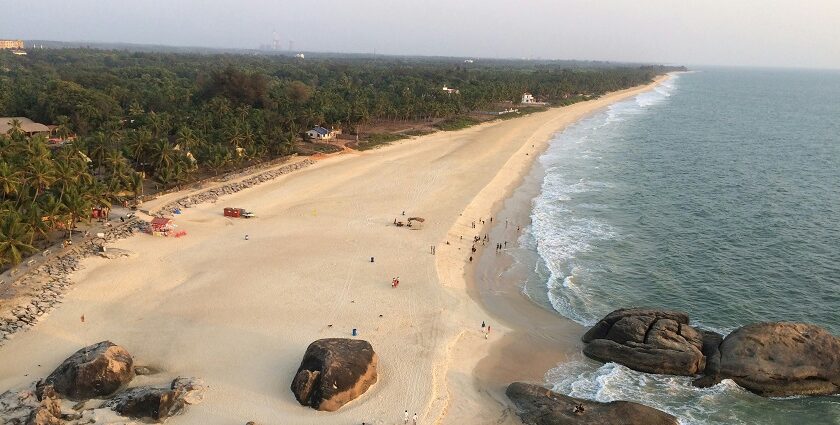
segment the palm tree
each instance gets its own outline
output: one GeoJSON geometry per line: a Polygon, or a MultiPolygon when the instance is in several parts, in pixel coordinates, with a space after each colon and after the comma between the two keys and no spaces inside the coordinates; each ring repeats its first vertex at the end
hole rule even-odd
{"type": "Polygon", "coordinates": [[[138,199],[143,193],[143,179],[140,173],[135,172],[130,175],[128,182],[129,188],[133,193],[135,206],[138,199]]]}
{"type": "Polygon", "coordinates": [[[36,250],[31,244],[26,242],[32,240],[31,231],[20,219],[19,214],[10,211],[0,223],[0,264],[4,264],[8,263],[14,265],[19,264],[25,255],[36,250]]]}
{"type": "Polygon", "coordinates": [[[193,130],[188,127],[181,127],[178,131],[176,135],[176,139],[178,144],[184,151],[189,152],[193,149],[199,146],[202,142],[201,140],[193,130]]]}
{"type": "Polygon", "coordinates": [[[147,119],[150,127],[152,131],[152,136],[157,139],[157,138],[164,137],[168,134],[169,130],[169,124],[167,115],[162,113],[160,114],[153,112],[147,113],[147,119]]]}
{"type": "Polygon", "coordinates": [[[6,200],[7,195],[16,194],[19,190],[22,182],[21,173],[17,171],[5,161],[0,163],[0,191],[2,191],[2,197],[0,200],[6,200]]]}
{"type": "Polygon", "coordinates": [[[177,153],[167,140],[163,139],[158,139],[152,147],[152,158],[156,169],[164,167],[172,167],[177,159],[177,153]]]}
{"type": "Polygon", "coordinates": [[[214,175],[218,175],[218,172],[222,170],[229,163],[230,159],[230,155],[228,151],[224,148],[220,146],[216,146],[210,151],[208,159],[204,163],[214,171],[214,175]]]}
{"type": "Polygon", "coordinates": [[[104,159],[104,163],[107,170],[109,174],[113,174],[118,173],[122,171],[126,168],[125,159],[120,151],[115,149],[109,149],[105,154],[104,159]]]}
{"type": "Polygon", "coordinates": [[[153,142],[151,131],[144,129],[140,129],[134,131],[131,135],[129,143],[129,150],[137,165],[141,165],[141,157],[146,162],[147,157],[153,142]]]}
{"type": "Polygon", "coordinates": [[[174,165],[169,164],[161,167],[157,169],[155,175],[155,179],[165,188],[170,187],[178,182],[180,178],[178,174],[180,170],[174,165]]]}
{"type": "MultiPolygon", "coordinates": [[[[50,228],[47,222],[44,221],[44,215],[38,203],[35,203],[32,207],[28,208],[22,218],[26,224],[27,228],[31,230],[29,244],[33,244],[36,235],[43,237],[49,232],[50,228]]],[[[44,202],[43,196],[40,202],[44,202]]]]}
{"type": "Polygon", "coordinates": [[[82,195],[77,188],[74,187],[66,193],[63,202],[69,218],[69,223],[67,237],[69,240],[72,236],[72,231],[78,221],[84,218],[86,219],[90,217],[92,209],[92,204],[89,197],[82,195]]]}
{"type": "Polygon", "coordinates": [[[61,115],[56,118],[56,121],[58,124],[55,130],[56,134],[60,139],[65,140],[69,138],[72,133],[70,126],[70,118],[64,115],[61,115]]]}
{"type": "Polygon", "coordinates": [[[11,127],[7,130],[7,134],[12,137],[17,136],[21,136],[24,134],[21,121],[17,119],[11,119],[8,123],[11,127]]]}
{"type": "Polygon", "coordinates": [[[35,190],[32,200],[32,204],[34,204],[41,192],[51,186],[55,180],[55,175],[51,165],[45,161],[37,160],[30,164],[26,173],[26,183],[35,190]]]}
{"type": "Polygon", "coordinates": [[[104,161],[105,156],[109,149],[109,145],[108,140],[102,132],[97,132],[94,136],[86,138],[89,144],[89,156],[95,165],[95,172],[98,173],[104,161]]]}
{"type": "Polygon", "coordinates": [[[56,161],[55,164],[54,171],[56,180],[55,184],[59,189],[59,203],[63,198],[64,192],[70,187],[72,187],[79,183],[80,170],[73,164],[69,158],[56,161]]]}
{"type": "Polygon", "coordinates": [[[56,229],[59,223],[66,223],[68,220],[66,206],[54,196],[48,194],[41,203],[41,207],[44,215],[48,220],[51,229],[56,229]]]}

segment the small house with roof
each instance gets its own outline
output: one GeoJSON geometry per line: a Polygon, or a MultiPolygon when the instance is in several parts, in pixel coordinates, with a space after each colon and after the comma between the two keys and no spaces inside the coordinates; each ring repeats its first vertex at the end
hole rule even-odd
{"type": "Polygon", "coordinates": [[[0,117],[0,134],[8,134],[15,124],[19,125],[21,131],[30,136],[41,134],[49,136],[51,133],[51,129],[47,126],[43,124],[35,122],[28,118],[24,117],[0,117]]]}
{"type": "Polygon", "coordinates": [[[329,140],[335,138],[339,132],[335,130],[331,130],[321,126],[317,126],[306,132],[307,137],[314,140],[329,140]]]}
{"type": "Polygon", "coordinates": [[[449,87],[446,85],[445,84],[442,88],[442,91],[447,93],[448,94],[458,94],[460,93],[458,89],[449,87]]]}

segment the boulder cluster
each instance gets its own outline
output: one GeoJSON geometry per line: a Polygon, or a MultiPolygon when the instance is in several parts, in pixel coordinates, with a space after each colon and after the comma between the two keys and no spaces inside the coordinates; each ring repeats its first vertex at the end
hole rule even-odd
{"type": "MultiPolygon", "coordinates": [[[[304,160],[281,166],[272,170],[263,172],[242,180],[234,182],[200,192],[186,197],[180,198],[163,206],[159,210],[158,214],[166,214],[177,208],[188,208],[195,205],[207,202],[214,202],[221,196],[235,193],[292,172],[309,166],[316,162],[311,159],[304,160]]],[[[250,170],[243,170],[243,171],[218,180],[224,181],[232,179],[242,175],[247,175],[250,170]]]]}
{"type": "Polygon", "coordinates": [[[329,338],[315,341],[309,345],[291,385],[291,389],[300,404],[324,411],[334,411],[366,392],[377,380],[378,357],[368,341],[340,338],[329,338]]]}
{"type": "Polygon", "coordinates": [[[94,423],[101,410],[106,409],[125,417],[163,421],[168,417],[181,412],[188,404],[195,404],[201,401],[205,386],[201,380],[193,378],[177,378],[166,386],[145,386],[126,388],[135,376],[134,360],[124,348],[109,341],[103,341],[83,348],[74,353],[63,362],[46,378],[36,383],[34,387],[18,391],[8,391],[0,395],[0,423],[38,425],[77,424],[94,423]],[[94,407],[87,407],[91,400],[99,400],[94,407]]]}
{"type": "Polygon", "coordinates": [[[827,395],[840,393],[840,339],[822,328],[811,324],[782,322],[752,324],[739,328],[725,337],[713,332],[695,329],[689,325],[688,315],[684,312],[632,308],[617,310],[607,315],[582,337],[585,355],[598,361],[618,363],[638,371],[650,373],[691,376],[698,376],[693,385],[704,387],[715,385],[723,379],[731,379],[748,390],[763,396],[827,395]]]}
{"type": "Polygon", "coordinates": [[[74,282],[68,276],[73,272],[79,269],[81,259],[94,255],[101,255],[100,247],[104,244],[128,237],[138,230],[138,220],[133,218],[109,228],[103,232],[105,237],[89,239],[78,245],[67,249],[56,255],[50,256],[41,264],[16,280],[11,287],[4,289],[21,293],[25,292],[30,295],[19,298],[15,298],[18,305],[10,310],[7,314],[0,316],[0,346],[15,333],[30,328],[46,313],[52,310],[56,304],[61,303],[64,294],[74,282]]]}

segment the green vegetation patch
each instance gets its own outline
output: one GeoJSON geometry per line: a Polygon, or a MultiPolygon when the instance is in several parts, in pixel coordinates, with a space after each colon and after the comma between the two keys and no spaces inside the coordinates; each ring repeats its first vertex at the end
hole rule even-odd
{"type": "Polygon", "coordinates": [[[366,140],[360,141],[356,144],[355,148],[362,151],[372,149],[376,147],[386,145],[398,140],[408,138],[409,136],[402,134],[382,133],[369,134],[366,140]]]}
{"type": "Polygon", "coordinates": [[[438,123],[434,126],[437,128],[444,131],[451,131],[463,129],[481,123],[478,119],[466,116],[457,116],[455,117],[449,118],[438,123]]]}

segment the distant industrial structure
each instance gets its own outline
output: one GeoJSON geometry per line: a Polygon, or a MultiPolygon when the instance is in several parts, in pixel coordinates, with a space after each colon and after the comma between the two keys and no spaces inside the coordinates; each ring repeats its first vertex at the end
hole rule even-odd
{"type": "Polygon", "coordinates": [[[24,49],[24,44],[23,40],[0,40],[0,49],[20,50],[24,49]]]}

